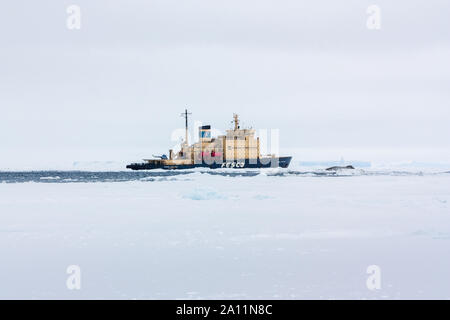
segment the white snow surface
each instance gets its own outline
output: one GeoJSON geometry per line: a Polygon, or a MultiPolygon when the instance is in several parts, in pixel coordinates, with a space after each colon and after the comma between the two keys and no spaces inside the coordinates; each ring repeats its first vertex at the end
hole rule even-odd
{"type": "Polygon", "coordinates": [[[71,183],[0,183],[0,298],[49,299],[372,299],[450,299],[450,174],[355,176],[273,176],[262,174],[252,177],[232,177],[195,173],[164,179],[125,182],[71,183]],[[68,265],[78,265],[81,269],[81,290],[69,290],[66,286],[68,265]],[[366,268],[375,264],[381,269],[381,290],[368,290],[366,268]]]}

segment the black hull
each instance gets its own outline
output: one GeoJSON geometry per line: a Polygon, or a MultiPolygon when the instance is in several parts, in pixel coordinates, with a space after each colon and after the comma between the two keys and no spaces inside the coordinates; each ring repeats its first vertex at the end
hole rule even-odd
{"type": "Polygon", "coordinates": [[[186,169],[200,168],[202,167],[214,169],[223,168],[244,169],[251,168],[278,168],[276,167],[287,168],[289,165],[292,157],[288,156],[289,157],[285,157],[262,159],[248,159],[238,160],[220,163],[215,163],[209,164],[204,162],[196,164],[186,165],[168,165],[160,163],[135,163],[127,165],[126,168],[134,170],[140,170],[163,169],[169,170],[186,169]]]}

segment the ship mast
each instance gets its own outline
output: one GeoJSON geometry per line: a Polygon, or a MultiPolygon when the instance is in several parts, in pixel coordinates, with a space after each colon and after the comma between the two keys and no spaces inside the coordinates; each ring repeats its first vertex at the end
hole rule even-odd
{"type": "Polygon", "coordinates": [[[186,108],[184,113],[181,113],[181,116],[185,118],[185,144],[188,145],[188,115],[190,115],[193,113],[188,113],[187,109],[186,108]]]}
{"type": "Polygon", "coordinates": [[[238,130],[239,128],[239,123],[238,114],[233,114],[234,122],[234,130],[238,130]]]}

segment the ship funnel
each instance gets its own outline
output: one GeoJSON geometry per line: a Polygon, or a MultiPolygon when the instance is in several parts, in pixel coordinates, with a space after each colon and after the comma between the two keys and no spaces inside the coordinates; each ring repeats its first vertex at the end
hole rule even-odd
{"type": "Polygon", "coordinates": [[[210,140],[211,138],[211,127],[210,125],[207,125],[199,127],[199,137],[201,141],[210,140]]]}

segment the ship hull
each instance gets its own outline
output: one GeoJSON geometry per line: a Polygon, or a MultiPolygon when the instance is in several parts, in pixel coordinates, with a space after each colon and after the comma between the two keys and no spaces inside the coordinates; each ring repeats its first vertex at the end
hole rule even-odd
{"type": "Polygon", "coordinates": [[[210,163],[204,162],[192,164],[166,164],[162,161],[155,163],[147,162],[149,163],[135,163],[127,165],[126,168],[134,170],[143,170],[162,169],[171,170],[190,169],[203,167],[208,168],[214,169],[223,168],[242,169],[251,168],[278,168],[276,167],[287,168],[289,165],[292,157],[288,156],[286,157],[278,157],[262,159],[246,159],[222,162],[223,163],[216,163],[218,162],[210,163]]]}

